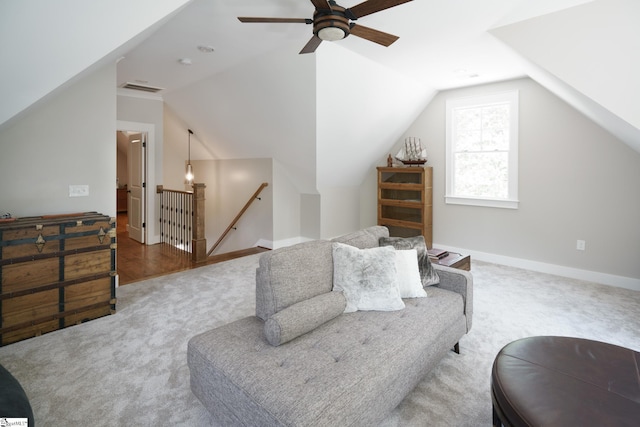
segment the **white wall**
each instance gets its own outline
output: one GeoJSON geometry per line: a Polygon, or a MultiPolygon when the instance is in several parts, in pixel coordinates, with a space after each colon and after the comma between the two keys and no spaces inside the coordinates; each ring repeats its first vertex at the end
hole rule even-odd
{"type": "Polygon", "coordinates": [[[334,187],[321,190],[321,209],[320,213],[321,221],[321,238],[328,239],[352,232],[360,229],[360,186],[346,186],[344,187],[334,187]]]}
{"type": "Polygon", "coordinates": [[[0,210],[9,212],[15,216],[24,216],[95,211],[112,216],[116,215],[116,112],[115,63],[103,68],[79,81],[59,95],[52,97],[0,131],[0,210]],[[69,185],[89,185],[89,197],[69,197],[69,185]]]}
{"type": "MultiPolygon", "coordinates": [[[[291,46],[283,46],[282,50],[274,51],[192,85],[165,95],[166,110],[171,112],[167,117],[166,128],[173,128],[171,140],[166,140],[165,154],[173,153],[171,159],[164,160],[166,165],[176,170],[177,159],[184,162],[182,132],[188,127],[193,129],[197,137],[196,146],[192,138],[192,159],[235,159],[268,158],[272,160],[273,174],[269,181],[273,202],[271,236],[259,238],[272,240],[274,247],[286,246],[301,240],[301,215],[309,219],[308,208],[301,198],[301,193],[312,193],[316,192],[315,111],[316,107],[315,76],[315,58],[311,55],[292,55],[291,46]],[[183,117],[189,117],[189,124],[183,121],[183,117]],[[199,150],[197,155],[193,147],[199,150]]],[[[167,176],[167,183],[178,181],[167,176]]],[[[184,169],[184,163],[179,168],[184,169]]]]}
{"type": "Polygon", "coordinates": [[[318,188],[358,186],[370,168],[426,106],[434,93],[432,89],[418,83],[409,78],[336,44],[326,43],[317,54],[317,91],[316,122],[317,182],[318,188]]]}
{"type": "Polygon", "coordinates": [[[274,158],[282,165],[283,171],[300,191],[315,192],[315,107],[315,61],[313,55],[300,55],[292,54],[290,45],[279,50],[273,51],[186,87],[166,94],[163,99],[179,118],[189,118],[188,124],[208,149],[212,158],[221,159],[244,158],[274,158]]]}
{"type": "Polygon", "coordinates": [[[223,160],[192,160],[196,182],[206,184],[205,195],[205,230],[207,242],[207,250],[212,247],[262,183],[266,182],[270,184],[259,194],[260,200],[254,201],[236,225],[237,229],[230,232],[213,254],[220,254],[256,246],[262,246],[271,247],[273,240],[273,198],[272,161],[268,159],[227,159],[223,160]]]}
{"type": "Polygon", "coordinates": [[[300,227],[302,240],[312,240],[321,238],[321,196],[318,194],[312,194],[307,193],[301,194],[300,201],[300,227]]]}
{"type": "Polygon", "coordinates": [[[360,229],[359,189],[362,182],[378,159],[412,122],[425,107],[433,94],[433,90],[336,44],[326,43],[317,53],[317,138],[316,145],[318,190],[321,196],[321,237],[329,238],[360,229]],[[336,66],[336,64],[348,64],[348,66],[336,66]]]}
{"type": "Polygon", "coordinates": [[[287,174],[285,169],[278,160],[273,159],[273,238],[274,239],[273,248],[285,246],[299,242],[299,237],[302,233],[302,227],[303,215],[301,207],[301,195],[297,187],[287,174]]]}
{"type": "Polygon", "coordinates": [[[117,115],[118,121],[116,125],[119,130],[139,131],[147,132],[149,140],[146,149],[146,198],[147,202],[146,221],[147,238],[145,243],[150,244],[160,243],[159,214],[159,197],[155,190],[157,185],[162,184],[163,180],[164,133],[163,122],[163,101],[158,97],[122,95],[119,91],[117,98],[117,115]]]}
{"type": "MultiPolygon", "coordinates": [[[[185,178],[186,166],[189,155],[189,136],[188,129],[191,127],[185,122],[165,103],[164,105],[163,126],[164,131],[163,148],[163,180],[161,184],[167,189],[191,191],[191,186],[186,183],[185,178]]],[[[190,155],[192,160],[204,160],[213,159],[212,157],[203,146],[198,135],[195,131],[191,136],[191,153],[190,155]]]]}
{"type": "MultiPolygon", "coordinates": [[[[434,245],[459,248],[487,259],[569,275],[578,276],[605,283],[640,289],[640,226],[640,155],[529,78],[500,83],[441,92],[407,131],[405,135],[420,136],[427,145],[430,166],[434,167],[434,245]],[[502,91],[516,89],[520,92],[519,179],[520,208],[516,210],[448,205],[444,204],[445,170],[445,103],[447,99],[502,91]],[[586,240],[586,251],[576,251],[577,239],[586,240]]],[[[373,196],[366,202],[366,209],[374,212],[376,202],[373,196]]],[[[376,176],[371,173],[368,188],[376,176]]],[[[399,147],[402,137],[393,149],[399,147]]]]}

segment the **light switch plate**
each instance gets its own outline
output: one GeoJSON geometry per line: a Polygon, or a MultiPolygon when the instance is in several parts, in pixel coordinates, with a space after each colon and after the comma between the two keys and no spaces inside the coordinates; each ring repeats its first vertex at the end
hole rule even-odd
{"type": "Polygon", "coordinates": [[[69,197],[84,197],[89,196],[89,185],[69,185],[69,197]]]}

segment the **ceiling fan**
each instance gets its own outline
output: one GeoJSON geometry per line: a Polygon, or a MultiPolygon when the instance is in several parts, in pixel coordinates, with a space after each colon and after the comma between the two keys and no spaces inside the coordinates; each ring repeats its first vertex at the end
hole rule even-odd
{"type": "Polygon", "coordinates": [[[300,54],[313,53],[322,41],[334,41],[343,39],[351,34],[379,44],[385,46],[389,46],[399,38],[396,36],[357,24],[353,21],[366,16],[413,0],[368,0],[348,9],[340,6],[333,0],[310,0],[315,7],[313,19],[297,18],[273,18],[237,17],[242,23],[298,23],[313,24],[313,36],[300,52],[300,54]]]}

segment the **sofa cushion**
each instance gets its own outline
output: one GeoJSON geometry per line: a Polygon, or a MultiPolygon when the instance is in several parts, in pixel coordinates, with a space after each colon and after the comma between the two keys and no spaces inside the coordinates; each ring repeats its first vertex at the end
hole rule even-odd
{"type": "Polygon", "coordinates": [[[433,267],[428,254],[426,244],[423,236],[422,235],[408,238],[394,237],[381,237],[379,240],[379,246],[392,246],[399,250],[413,249],[417,249],[418,263],[423,285],[424,287],[437,284],[439,283],[439,278],[437,272],[433,267]]]}
{"type": "Polygon", "coordinates": [[[300,302],[292,305],[271,316],[265,323],[264,329],[266,338],[269,343],[274,346],[278,346],[313,330],[319,326],[336,317],[344,312],[346,305],[346,300],[342,292],[328,292],[300,302]]]}
{"type": "Polygon", "coordinates": [[[390,311],[404,309],[404,304],[400,296],[397,281],[395,248],[389,247],[378,247],[366,249],[361,249],[345,244],[333,242],[333,262],[334,266],[333,283],[334,290],[343,292],[347,302],[344,312],[351,312],[362,310],[390,311]]]}
{"type": "Polygon", "coordinates": [[[409,250],[395,250],[396,258],[397,282],[401,298],[410,298],[427,297],[427,294],[423,287],[417,260],[417,252],[414,248],[409,250]]]}
{"type": "Polygon", "coordinates": [[[332,239],[332,242],[336,242],[350,245],[362,249],[377,247],[379,246],[379,239],[390,235],[387,227],[381,226],[373,226],[332,239]]]}
{"type": "Polygon", "coordinates": [[[332,251],[331,242],[319,240],[317,241],[306,242],[264,253],[260,258],[256,276],[256,316],[265,321],[274,314],[296,303],[331,291],[333,274],[332,251]]]}

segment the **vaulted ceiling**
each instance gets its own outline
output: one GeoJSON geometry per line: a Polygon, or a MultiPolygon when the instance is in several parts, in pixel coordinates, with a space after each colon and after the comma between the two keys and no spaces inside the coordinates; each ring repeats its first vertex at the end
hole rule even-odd
{"type": "MultiPolygon", "coordinates": [[[[361,18],[357,23],[399,36],[399,40],[387,48],[351,35],[342,41],[322,43],[315,54],[297,54],[311,36],[311,26],[302,24],[240,24],[238,16],[311,18],[314,7],[310,0],[169,0],[153,1],[103,0],[66,8],[41,1],[38,14],[17,2],[3,2],[0,8],[0,47],[4,63],[16,65],[0,70],[0,87],[3,97],[0,127],[39,102],[104,63],[117,60],[117,86],[132,82],[164,88],[158,93],[176,114],[197,131],[203,154],[212,158],[271,157],[282,163],[304,190],[356,180],[381,157],[418,115],[437,91],[524,76],[532,77],[640,152],[640,113],[636,99],[628,94],[639,93],[640,52],[640,2],[633,0],[416,0],[361,18]],[[316,170],[311,170],[299,160],[313,158],[316,170]]],[[[342,7],[354,7],[361,0],[341,0],[342,7]]]]}
{"type": "MultiPolygon", "coordinates": [[[[357,23],[399,36],[399,40],[387,48],[354,36],[333,43],[396,71],[402,75],[427,84],[437,90],[506,79],[524,75],[525,71],[517,55],[489,33],[489,29],[586,3],[592,0],[550,0],[532,2],[528,0],[456,0],[444,2],[436,0],[416,0],[360,18],[357,23]]],[[[308,0],[193,0],[173,18],[135,48],[127,53],[118,66],[118,83],[141,80],[166,89],[163,93],[168,93],[239,64],[251,58],[286,46],[293,59],[312,36],[312,26],[298,23],[256,24],[239,23],[237,16],[312,18],[314,5],[308,0]],[[199,51],[197,46],[212,47],[214,52],[207,54],[199,51]],[[183,66],[178,61],[184,58],[191,59],[191,66],[183,66]]],[[[340,5],[351,8],[365,0],[340,0],[340,5]]]]}

